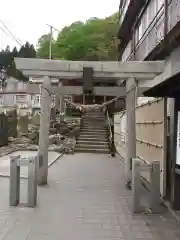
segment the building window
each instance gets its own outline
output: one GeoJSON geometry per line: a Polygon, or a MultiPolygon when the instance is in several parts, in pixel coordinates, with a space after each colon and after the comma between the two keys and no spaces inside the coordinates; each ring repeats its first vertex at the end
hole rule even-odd
{"type": "Polygon", "coordinates": [[[56,98],[56,95],[54,93],[52,96],[52,102],[55,102],[56,98]]]}
{"type": "Polygon", "coordinates": [[[157,0],[152,0],[149,5],[148,7],[147,14],[148,26],[150,24],[156,15],[157,11],[157,0]]]}
{"type": "Polygon", "coordinates": [[[38,94],[36,97],[36,103],[39,104],[40,104],[41,98],[40,94],[39,96],[38,94]]]}
{"type": "Polygon", "coordinates": [[[26,95],[16,95],[16,100],[17,102],[21,102],[25,101],[26,97],[26,95]]]}
{"type": "Polygon", "coordinates": [[[147,29],[148,25],[147,16],[147,12],[145,12],[143,16],[141,21],[142,29],[142,33],[144,34],[147,29]]]}
{"type": "Polygon", "coordinates": [[[3,83],[1,79],[0,81],[0,91],[4,90],[3,89],[3,83]]]}
{"type": "Polygon", "coordinates": [[[141,22],[138,27],[135,34],[135,38],[136,44],[139,42],[143,35],[143,26],[142,22],[141,22]]]}
{"type": "Polygon", "coordinates": [[[3,105],[3,96],[0,96],[0,105],[3,105]]]}

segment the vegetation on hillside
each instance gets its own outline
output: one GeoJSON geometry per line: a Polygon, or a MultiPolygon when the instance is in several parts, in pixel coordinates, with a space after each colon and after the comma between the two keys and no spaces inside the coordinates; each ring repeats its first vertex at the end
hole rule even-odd
{"type": "MultiPolygon", "coordinates": [[[[73,23],[69,26],[64,27],[58,35],[57,39],[52,39],[52,59],[79,60],[97,61],[102,60],[116,60],[116,39],[118,23],[118,13],[114,13],[114,14],[104,19],[92,18],[88,20],[84,23],[79,21],[73,23]]],[[[28,80],[21,72],[17,70],[15,66],[14,57],[33,58],[37,57],[42,58],[49,58],[49,51],[50,35],[46,34],[39,38],[37,46],[37,53],[33,45],[27,42],[24,46],[21,47],[19,52],[15,46],[11,52],[9,46],[0,52],[0,69],[5,68],[8,75],[17,78],[17,79],[26,81],[28,80]]]]}
{"type": "MultiPolygon", "coordinates": [[[[75,22],[68,26],[63,28],[59,34],[57,38],[52,40],[52,58],[56,59],[75,60],[116,60],[116,40],[118,20],[118,13],[116,13],[104,19],[92,18],[86,21],[85,23],[81,22],[75,22]]],[[[41,58],[48,58],[49,48],[49,42],[50,38],[49,34],[40,37],[38,41],[37,52],[37,56],[41,58]]]]}

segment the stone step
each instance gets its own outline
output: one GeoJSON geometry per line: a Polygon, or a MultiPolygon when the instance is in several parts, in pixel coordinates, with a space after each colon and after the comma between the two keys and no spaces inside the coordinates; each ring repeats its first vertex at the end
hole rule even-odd
{"type": "Polygon", "coordinates": [[[107,128],[107,125],[103,123],[101,124],[94,123],[92,124],[82,124],[81,127],[88,127],[86,128],[90,127],[94,128],[95,127],[100,128],[98,127],[102,128],[100,127],[105,128],[107,128]]]}
{"type": "Polygon", "coordinates": [[[102,127],[96,128],[92,127],[86,128],[83,127],[79,130],[82,132],[83,131],[92,132],[96,131],[103,132],[108,132],[108,130],[107,129],[102,127]]]}
{"type": "Polygon", "coordinates": [[[80,133],[79,137],[78,135],[78,140],[80,138],[85,139],[83,138],[92,139],[96,139],[94,138],[101,139],[108,139],[108,134],[94,134],[96,133],[92,134],[90,132],[90,134],[85,132],[84,133],[80,133]]]}
{"type": "Polygon", "coordinates": [[[102,128],[95,128],[97,129],[93,128],[88,128],[90,129],[86,128],[82,128],[81,127],[80,132],[85,132],[83,131],[90,132],[100,132],[104,133],[102,132],[107,133],[107,130],[102,128]]]}
{"type": "Polygon", "coordinates": [[[86,112],[82,115],[90,115],[101,114],[105,114],[101,111],[96,111],[98,112],[86,112]]]}
{"type": "Polygon", "coordinates": [[[103,124],[99,125],[95,123],[94,124],[88,125],[89,124],[83,125],[81,125],[81,128],[94,128],[92,129],[97,128],[103,129],[107,126],[103,124]]]}
{"type": "Polygon", "coordinates": [[[101,115],[94,115],[90,116],[82,116],[82,119],[88,119],[101,118],[99,119],[104,118],[105,120],[105,116],[101,115]]]}
{"type": "Polygon", "coordinates": [[[96,117],[101,118],[105,118],[105,116],[104,115],[100,115],[96,114],[97,115],[93,114],[95,115],[83,115],[82,118],[95,118],[96,117]]]}
{"type": "Polygon", "coordinates": [[[83,130],[84,131],[88,130],[86,131],[94,130],[96,131],[100,130],[101,131],[102,130],[107,132],[108,131],[107,128],[103,127],[85,127],[81,128],[81,132],[83,130]]]}
{"type": "Polygon", "coordinates": [[[80,132],[80,136],[85,137],[92,137],[93,136],[94,138],[98,137],[96,138],[100,137],[99,138],[105,137],[108,138],[108,134],[106,133],[102,133],[98,132],[100,133],[96,132],[80,132]]]}
{"type": "Polygon", "coordinates": [[[91,123],[98,122],[96,123],[106,122],[105,119],[83,119],[82,122],[85,123],[85,122],[87,123],[91,123]]]}
{"type": "Polygon", "coordinates": [[[94,122],[95,123],[91,123],[87,122],[89,123],[84,123],[80,126],[85,127],[107,127],[107,126],[104,122],[100,123],[94,122]]]}
{"type": "Polygon", "coordinates": [[[93,115],[89,114],[91,115],[83,115],[82,118],[91,118],[98,117],[103,118],[101,117],[105,118],[106,117],[102,114],[91,114],[93,115]]]}
{"type": "Polygon", "coordinates": [[[85,124],[97,124],[95,123],[100,124],[104,124],[107,122],[104,120],[99,120],[93,119],[95,120],[83,120],[82,123],[85,124]]]}
{"type": "Polygon", "coordinates": [[[75,152],[79,152],[90,153],[101,153],[110,154],[110,150],[108,149],[103,149],[105,148],[101,149],[92,149],[94,148],[90,149],[76,147],[75,150],[75,152]]]}
{"type": "Polygon", "coordinates": [[[97,122],[101,121],[105,120],[103,121],[107,120],[103,117],[99,118],[101,117],[95,117],[91,118],[82,118],[82,121],[97,121],[97,122]]]}
{"type": "Polygon", "coordinates": [[[100,145],[105,146],[103,145],[109,146],[108,143],[108,141],[106,141],[100,140],[102,141],[94,140],[80,140],[78,139],[76,143],[76,144],[80,144],[81,146],[81,144],[86,145],[100,145]]]}
{"type": "Polygon", "coordinates": [[[104,121],[82,121],[82,124],[87,125],[91,125],[89,124],[94,125],[94,124],[101,125],[105,125],[106,123],[106,121],[102,120],[104,121]]]}
{"type": "Polygon", "coordinates": [[[75,152],[90,153],[99,153],[106,154],[110,154],[110,150],[108,149],[89,149],[79,148],[75,148],[75,152]]]}
{"type": "Polygon", "coordinates": [[[83,119],[82,122],[85,123],[105,123],[106,122],[105,119],[83,119]]]}
{"type": "Polygon", "coordinates": [[[76,147],[79,148],[95,149],[105,149],[109,148],[109,147],[108,143],[107,145],[99,145],[94,143],[93,145],[83,144],[76,143],[76,147]]]}
{"type": "Polygon", "coordinates": [[[104,141],[102,142],[107,141],[108,143],[108,137],[106,136],[79,136],[77,140],[80,141],[104,141]]]}

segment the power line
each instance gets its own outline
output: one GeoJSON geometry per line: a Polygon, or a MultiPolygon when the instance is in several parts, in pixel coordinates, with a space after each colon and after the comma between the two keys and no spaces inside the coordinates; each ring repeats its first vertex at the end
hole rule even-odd
{"type": "Polygon", "coordinates": [[[16,38],[13,34],[4,23],[1,19],[0,21],[5,28],[10,34],[15,41],[21,46],[22,46],[22,42],[16,38]]]}
{"type": "MultiPolygon", "coordinates": [[[[11,38],[13,38],[21,47],[23,45],[21,41],[18,40],[8,28],[1,19],[0,21],[6,30],[8,31],[11,36],[11,38]]],[[[1,29],[2,31],[2,28],[1,29]]],[[[9,36],[9,35],[8,34],[8,36],[9,36]]]]}
{"type": "Polygon", "coordinates": [[[47,24],[46,25],[48,26],[54,29],[54,30],[59,32],[60,34],[60,30],[59,30],[51,25],[47,24]]]}
{"type": "MultiPolygon", "coordinates": [[[[15,39],[10,36],[12,35],[9,35],[1,26],[0,29],[1,30],[5,33],[6,37],[7,36],[13,40],[17,43],[19,44],[15,39]]],[[[1,46],[1,51],[3,49],[1,46]]],[[[21,44],[21,46],[22,46],[22,45],[21,44]]]]}
{"type": "Polygon", "coordinates": [[[12,37],[1,27],[0,26],[0,30],[2,30],[6,35],[12,39],[12,37]]]}

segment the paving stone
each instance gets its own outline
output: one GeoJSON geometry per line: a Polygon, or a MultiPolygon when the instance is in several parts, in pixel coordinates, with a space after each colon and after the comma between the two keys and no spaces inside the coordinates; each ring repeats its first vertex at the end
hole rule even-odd
{"type": "MultiPolygon", "coordinates": [[[[168,211],[163,214],[151,215],[131,214],[131,191],[127,190],[124,185],[124,164],[117,158],[112,158],[109,155],[76,153],[75,155],[66,155],[49,168],[48,186],[38,187],[38,206],[34,209],[22,207],[13,208],[8,206],[9,192],[9,180],[6,178],[1,178],[0,185],[0,190],[1,194],[0,201],[0,240],[60,240],[58,239],[67,240],[71,239],[76,240],[146,240],[150,239],[159,240],[180,240],[180,230],[175,221],[168,211]]],[[[21,194],[24,200],[27,192],[27,180],[21,181],[21,194]]]]}

